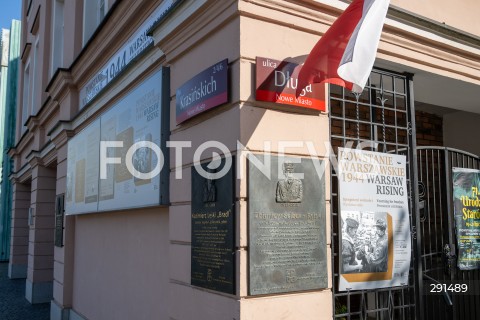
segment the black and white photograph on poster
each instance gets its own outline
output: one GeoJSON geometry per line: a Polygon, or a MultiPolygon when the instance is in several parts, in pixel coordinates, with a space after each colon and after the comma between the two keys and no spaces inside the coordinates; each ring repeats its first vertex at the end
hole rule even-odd
{"type": "Polygon", "coordinates": [[[381,288],[406,285],[408,280],[411,256],[411,245],[409,207],[407,185],[406,156],[401,155],[352,149],[339,148],[338,156],[339,198],[341,238],[341,244],[339,290],[343,291],[381,288]]]}
{"type": "Polygon", "coordinates": [[[350,273],[379,272],[386,272],[388,268],[388,236],[387,216],[386,212],[372,212],[346,211],[342,213],[342,240],[341,244],[342,274],[350,273]]]}

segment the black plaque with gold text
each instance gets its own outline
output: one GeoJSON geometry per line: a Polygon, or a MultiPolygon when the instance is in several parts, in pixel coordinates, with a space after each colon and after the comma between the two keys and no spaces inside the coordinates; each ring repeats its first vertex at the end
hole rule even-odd
{"type": "Polygon", "coordinates": [[[61,194],[56,196],[55,213],[55,246],[60,247],[64,246],[63,245],[64,223],[65,210],[64,209],[64,194],[61,194]]]}
{"type": "Polygon", "coordinates": [[[192,166],[191,239],[192,243],[191,250],[191,285],[231,294],[235,294],[235,194],[234,190],[235,183],[233,162],[226,174],[220,174],[221,168],[225,167],[225,159],[222,159],[222,164],[216,169],[209,169],[206,164],[201,164],[204,171],[203,176],[192,166]],[[215,175],[221,176],[215,179],[215,175]]]}
{"type": "Polygon", "coordinates": [[[265,170],[251,161],[248,166],[249,252],[249,294],[253,295],[289,292],[324,288],[328,287],[325,226],[326,221],[325,192],[325,182],[322,172],[324,168],[324,162],[318,159],[271,156],[270,162],[264,155],[253,155],[263,163],[270,163],[271,170],[265,170]]]}

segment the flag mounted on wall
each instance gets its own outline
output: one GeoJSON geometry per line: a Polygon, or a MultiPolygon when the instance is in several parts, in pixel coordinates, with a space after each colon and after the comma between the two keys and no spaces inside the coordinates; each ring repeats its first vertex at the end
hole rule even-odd
{"type": "Polygon", "coordinates": [[[372,69],[382,30],[390,0],[354,0],[332,25],[316,44],[308,56],[298,76],[297,97],[308,84],[328,82],[339,85],[358,93],[362,92],[372,69]]]}

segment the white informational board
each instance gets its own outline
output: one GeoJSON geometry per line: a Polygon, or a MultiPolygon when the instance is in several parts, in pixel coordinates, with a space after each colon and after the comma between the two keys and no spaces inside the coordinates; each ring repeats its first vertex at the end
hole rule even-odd
{"type": "Polygon", "coordinates": [[[68,145],[67,168],[66,205],[66,214],[73,214],[97,211],[98,199],[99,155],[100,135],[100,119],[99,118],[69,141],[68,145]]]}
{"type": "MultiPolygon", "coordinates": [[[[66,205],[65,210],[66,214],[76,214],[160,205],[160,175],[157,174],[148,179],[142,179],[135,177],[126,165],[126,155],[129,148],[136,142],[145,141],[153,143],[160,149],[161,137],[162,73],[160,69],[131,91],[122,99],[116,103],[98,119],[71,139],[68,145],[66,205]],[[101,141],[114,141],[121,142],[124,146],[105,148],[107,158],[120,158],[121,164],[103,163],[107,176],[102,180],[100,176],[101,168],[101,141]]],[[[159,159],[156,153],[151,148],[141,147],[134,153],[131,159],[134,168],[143,174],[153,171],[159,164],[159,159]]]]}
{"type": "Polygon", "coordinates": [[[402,155],[383,153],[352,149],[339,148],[338,155],[338,171],[341,227],[339,291],[380,288],[407,285],[411,258],[411,243],[406,168],[406,157],[402,155]]]}

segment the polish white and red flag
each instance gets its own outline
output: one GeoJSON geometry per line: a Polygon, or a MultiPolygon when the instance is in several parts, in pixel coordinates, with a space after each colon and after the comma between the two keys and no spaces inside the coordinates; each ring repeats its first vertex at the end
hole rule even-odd
{"type": "Polygon", "coordinates": [[[362,92],[372,69],[390,0],[354,0],[332,25],[316,44],[308,56],[298,76],[298,85],[296,91],[297,96],[301,93],[302,89],[313,83],[331,83],[339,85],[358,93],[362,92]]]}

